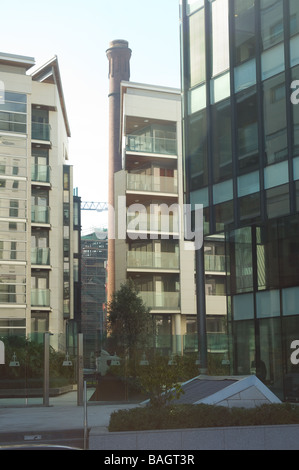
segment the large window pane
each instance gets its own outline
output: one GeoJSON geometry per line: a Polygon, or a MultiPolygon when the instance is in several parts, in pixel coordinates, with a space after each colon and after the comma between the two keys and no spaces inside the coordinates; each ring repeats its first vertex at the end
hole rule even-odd
{"type": "Polygon", "coordinates": [[[299,368],[297,364],[292,364],[291,359],[291,355],[294,350],[290,348],[293,341],[297,341],[299,337],[299,317],[296,316],[294,317],[283,318],[283,341],[285,356],[287,358],[286,363],[286,375],[284,376],[285,394],[285,399],[291,401],[299,401],[299,368]]]}
{"type": "Polygon", "coordinates": [[[252,365],[255,359],[255,337],[254,320],[249,320],[247,321],[239,321],[235,322],[233,326],[234,330],[235,348],[235,373],[239,375],[251,375],[252,365]]]}
{"type": "Polygon", "coordinates": [[[260,217],[260,193],[256,193],[240,198],[239,201],[239,210],[240,220],[243,221],[252,221],[260,217]]]}
{"type": "Polygon", "coordinates": [[[267,190],[266,192],[267,208],[267,212],[268,218],[272,218],[281,216],[289,214],[290,210],[289,195],[289,185],[287,184],[282,186],[281,186],[267,190]]]}
{"type": "Polygon", "coordinates": [[[258,168],[259,159],[258,150],[258,141],[257,102],[256,89],[254,88],[237,95],[237,104],[236,108],[237,114],[237,135],[238,157],[238,161],[239,173],[251,171],[258,168]]]}
{"type": "MultiPolygon", "coordinates": [[[[293,141],[293,155],[295,156],[299,155],[299,104],[295,104],[291,106],[291,110],[293,117],[292,135],[293,141]]],[[[292,71],[292,81],[299,80],[299,67],[295,67],[292,71]]]]}
{"type": "Polygon", "coordinates": [[[234,25],[235,47],[235,64],[240,64],[254,57],[255,57],[256,47],[256,38],[255,15],[255,2],[252,0],[235,0],[234,17],[234,25]]]}
{"type": "Polygon", "coordinates": [[[299,4],[298,0],[289,0],[290,10],[290,32],[291,36],[295,35],[299,33],[299,4]]]}
{"type": "Polygon", "coordinates": [[[287,138],[286,102],[285,74],[280,74],[280,75],[264,82],[263,90],[264,92],[263,102],[264,116],[265,142],[265,152],[268,165],[269,164],[281,161],[287,158],[288,151],[287,138]]]}
{"type": "Polygon", "coordinates": [[[232,176],[232,154],[231,131],[231,112],[230,101],[226,101],[214,106],[212,111],[213,121],[212,127],[213,133],[213,159],[214,179],[214,183],[232,176]]]}
{"type": "Polygon", "coordinates": [[[262,80],[265,80],[284,71],[285,67],[284,44],[280,44],[264,52],[263,53],[261,58],[262,80]]]}
{"type": "Polygon", "coordinates": [[[270,289],[279,287],[279,260],[278,241],[277,226],[276,222],[272,222],[262,227],[257,227],[256,232],[257,246],[256,244],[257,256],[257,272],[258,290],[270,289]]]}
{"type": "MultiPolygon", "coordinates": [[[[283,357],[282,351],[281,330],[280,318],[271,318],[259,320],[259,345],[260,357],[256,369],[256,375],[261,380],[277,395],[281,395],[281,392],[279,393],[283,388],[282,382],[283,378],[283,370],[281,358],[283,357]]],[[[282,399],[282,396],[278,397],[282,399]]]]}
{"type": "Polygon", "coordinates": [[[191,191],[199,189],[208,184],[207,150],[207,136],[206,113],[204,110],[203,112],[191,118],[189,122],[189,147],[188,152],[189,168],[189,172],[191,184],[191,191]]]}
{"type": "Polygon", "coordinates": [[[229,68],[229,32],[228,9],[228,0],[214,0],[211,5],[212,11],[212,76],[218,75],[223,72],[229,68]]]}
{"type": "Polygon", "coordinates": [[[190,17],[189,22],[189,34],[190,56],[190,87],[193,87],[204,81],[206,73],[205,70],[205,29],[204,8],[190,17]]]}
{"type": "Polygon", "coordinates": [[[283,41],[284,36],[283,19],[283,0],[261,0],[261,27],[262,45],[264,50],[265,50],[283,41]]]}
{"type": "Polygon", "coordinates": [[[230,224],[234,222],[234,216],[233,203],[234,202],[231,201],[220,204],[214,206],[215,215],[216,231],[220,232],[224,231],[225,227],[230,224]]]}
{"type": "Polygon", "coordinates": [[[279,250],[280,272],[280,285],[283,287],[293,286],[298,284],[298,276],[299,254],[299,241],[298,237],[299,223],[298,215],[294,217],[286,218],[284,222],[284,227],[280,227],[279,238],[279,250]]]}

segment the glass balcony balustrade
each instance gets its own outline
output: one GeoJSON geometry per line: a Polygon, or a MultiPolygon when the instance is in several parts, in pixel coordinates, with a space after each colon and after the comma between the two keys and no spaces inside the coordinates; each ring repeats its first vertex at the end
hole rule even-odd
{"type": "Polygon", "coordinates": [[[35,182],[44,183],[50,183],[50,173],[51,169],[50,166],[46,165],[33,165],[31,169],[31,180],[35,182]]]}
{"type": "Polygon", "coordinates": [[[36,265],[50,265],[50,248],[31,248],[31,264],[36,265]]]}
{"type": "Polygon", "coordinates": [[[37,140],[50,141],[50,131],[51,129],[50,124],[46,123],[32,122],[32,139],[37,140]]]}
{"type": "Polygon", "coordinates": [[[34,205],[31,208],[31,221],[32,223],[49,224],[50,222],[50,209],[48,206],[44,206],[34,205]]]}
{"type": "Polygon", "coordinates": [[[177,182],[177,178],[173,177],[154,176],[150,175],[127,173],[127,189],[137,191],[160,192],[175,194],[177,194],[178,190],[177,182]]]}
{"type": "Polygon", "coordinates": [[[140,291],[139,295],[147,306],[152,309],[169,309],[178,310],[180,307],[180,296],[179,292],[162,292],[160,293],[156,292],[140,291]]]}
{"type": "Polygon", "coordinates": [[[40,289],[36,288],[38,289],[32,289],[31,292],[31,306],[34,307],[50,307],[50,290],[48,289],[40,289]]]}
{"type": "Polygon", "coordinates": [[[152,137],[141,135],[127,135],[126,138],[126,150],[132,152],[153,153],[158,154],[173,155],[177,155],[177,140],[172,138],[164,138],[152,137]]]}
{"type": "Polygon", "coordinates": [[[140,269],[179,269],[179,255],[176,253],[158,253],[150,252],[132,251],[127,252],[127,268],[140,269]]]}

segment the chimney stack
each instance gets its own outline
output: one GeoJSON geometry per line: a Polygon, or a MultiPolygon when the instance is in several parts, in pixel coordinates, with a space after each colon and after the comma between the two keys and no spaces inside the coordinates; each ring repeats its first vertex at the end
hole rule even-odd
{"type": "MultiPolygon", "coordinates": [[[[115,40],[110,43],[106,53],[109,63],[109,129],[109,179],[108,202],[111,207],[115,208],[114,197],[114,173],[122,169],[122,158],[120,150],[120,85],[122,81],[129,81],[130,77],[130,60],[132,52],[126,40],[115,40]]],[[[114,239],[109,239],[109,232],[113,234],[114,226],[114,220],[113,213],[108,214],[108,270],[107,293],[107,300],[110,301],[115,288],[115,246],[114,239]]]]}

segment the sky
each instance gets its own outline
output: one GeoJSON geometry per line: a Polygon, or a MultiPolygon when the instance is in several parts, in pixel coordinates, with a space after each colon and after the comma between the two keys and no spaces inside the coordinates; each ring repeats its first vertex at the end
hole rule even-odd
{"type": "MultiPolygon", "coordinates": [[[[127,40],[132,51],[130,80],[134,82],[180,88],[179,0],[52,0],[48,3],[44,0],[15,0],[6,2],[2,1],[0,6],[1,22],[1,45],[0,52],[34,57],[38,68],[56,55],[58,58],[71,133],[69,144],[69,162],[74,168],[74,187],[78,188],[82,201],[93,202],[107,202],[108,192],[108,92],[109,88],[107,50],[111,41],[117,39],[127,40]]],[[[106,224],[106,215],[95,212],[82,211],[82,225],[83,233],[106,224]]]]}

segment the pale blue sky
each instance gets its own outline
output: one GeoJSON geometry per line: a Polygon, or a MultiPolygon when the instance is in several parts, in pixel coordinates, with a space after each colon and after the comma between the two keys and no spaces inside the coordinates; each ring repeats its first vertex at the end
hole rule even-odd
{"type": "MultiPolygon", "coordinates": [[[[72,135],[70,142],[70,163],[74,165],[75,186],[79,187],[79,194],[84,201],[106,201],[108,188],[107,174],[108,170],[108,62],[105,52],[111,40],[122,39],[129,41],[129,46],[132,50],[131,67],[131,81],[180,88],[179,5],[179,0],[50,0],[13,0],[0,3],[1,21],[1,52],[24,55],[36,58],[36,66],[41,66],[55,55],[58,57],[72,135]]],[[[101,225],[100,218],[96,213],[88,214],[84,211],[83,225],[101,225]]]]}

